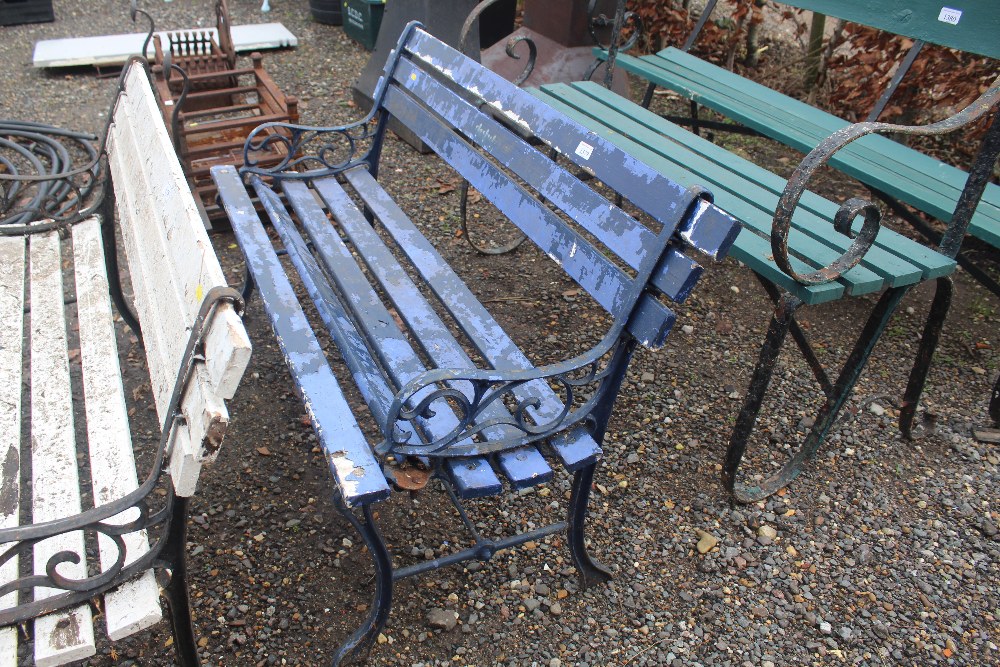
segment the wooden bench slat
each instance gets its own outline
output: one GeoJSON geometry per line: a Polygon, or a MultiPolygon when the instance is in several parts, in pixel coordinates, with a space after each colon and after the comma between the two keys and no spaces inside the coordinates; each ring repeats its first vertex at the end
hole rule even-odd
{"type": "MultiPolygon", "coordinates": [[[[668,49],[660,53],[666,64],[661,71],[673,80],[684,80],[686,91],[696,91],[702,103],[742,123],[803,152],[808,152],[828,136],[851,123],[799,100],[792,98],[676,49],[668,49]]],[[[870,135],[857,140],[832,156],[830,164],[880,188],[893,196],[909,202],[943,220],[949,220],[965,180],[964,172],[882,135],[870,135]]]]}
{"type": "MultiPolygon", "coordinates": [[[[738,238],[730,255],[746,264],[769,280],[783,287],[806,303],[811,304],[821,303],[838,299],[846,292],[845,283],[837,281],[811,286],[801,285],[781,271],[774,263],[770,243],[754,233],[748,227],[738,238]]],[[[680,181],[696,182],[694,177],[644,144],[636,142],[615,130],[595,126],[596,130],[605,134],[608,139],[631,151],[639,158],[670,173],[680,181]]],[[[570,116],[586,122],[590,117],[564,101],[562,95],[552,96],[547,86],[539,91],[551,105],[570,116]]],[[[740,199],[732,201],[724,200],[719,205],[734,207],[733,215],[752,217],[763,215],[761,211],[744,205],[740,199]]],[[[813,266],[807,266],[794,256],[789,257],[797,271],[813,270],[813,266]]]]}
{"type": "MultiPolygon", "coordinates": [[[[785,187],[785,180],[767,170],[741,158],[734,158],[732,153],[677,126],[634,104],[620,104],[621,100],[602,87],[589,83],[572,84],[574,90],[582,92],[592,99],[604,100],[605,105],[614,105],[624,115],[669,136],[674,141],[718,165],[726,174],[731,171],[727,166],[736,161],[740,166],[739,173],[773,196],[775,203],[785,187]]],[[[922,244],[884,227],[860,265],[888,278],[890,285],[908,284],[919,279],[927,280],[950,274],[955,262],[922,244]],[[914,267],[920,271],[920,277],[913,273],[914,267]]],[[[825,198],[808,191],[803,194],[800,204],[801,208],[816,217],[793,218],[793,227],[831,246],[839,253],[843,252],[849,242],[839,234],[828,234],[836,207],[825,198]]],[[[712,169],[698,170],[698,174],[711,175],[712,169]]],[[[773,215],[774,206],[770,204],[765,209],[769,215],[773,215]]],[[[746,188],[741,185],[737,190],[737,194],[746,188]]],[[[769,223],[765,233],[770,234],[769,223]]]]}
{"type": "MultiPolygon", "coordinates": [[[[848,122],[824,111],[744,78],[671,46],[654,56],[635,57],[621,54],[616,62],[626,69],[686,96],[768,136],[806,153],[832,133],[847,126],[848,122]]],[[[882,135],[870,135],[853,142],[830,158],[831,165],[860,180],[945,222],[950,221],[967,176],[966,172],[882,135]]],[[[983,198],[970,223],[969,233],[1000,248],[1000,185],[987,184],[983,198]]]]}
{"type": "Polygon", "coordinates": [[[409,43],[416,56],[433,66],[461,86],[477,91],[480,96],[517,125],[528,127],[543,141],[559,151],[561,155],[577,166],[594,172],[597,178],[619,192],[642,210],[657,219],[680,214],[674,208],[676,200],[683,196],[685,189],[598,135],[593,133],[590,157],[583,159],[580,141],[582,127],[571,119],[563,117],[491,71],[468,66],[461,54],[428,35],[417,32],[409,43]]]}
{"type": "MultiPolygon", "coordinates": [[[[26,244],[24,238],[0,236],[0,342],[0,396],[0,455],[2,459],[0,466],[0,528],[16,527],[19,523],[21,458],[22,372],[25,278],[25,258],[26,244]]],[[[17,663],[17,628],[0,628],[0,664],[13,665],[17,663]]],[[[5,583],[17,578],[19,561],[16,556],[0,567],[0,582],[5,583]]],[[[13,592],[0,598],[0,608],[8,608],[17,604],[17,593],[13,592]]],[[[8,545],[0,545],[1,550],[8,545]]]]}
{"type": "MultiPolygon", "coordinates": [[[[367,268],[378,280],[383,289],[393,300],[398,313],[417,338],[425,354],[440,368],[475,368],[474,364],[402,268],[346,193],[334,179],[326,179],[316,188],[350,241],[357,249],[367,268]]],[[[286,182],[284,190],[317,247],[329,247],[334,245],[345,261],[351,261],[351,255],[339,240],[308,188],[301,182],[286,182]]],[[[496,457],[501,468],[516,487],[528,486],[551,479],[552,471],[540,455],[519,452],[503,451],[496,457]]],[[[482,419],[510,418],[499,405],[493,404],[482,419]]],[[[488,438],[499,439],[512,435],[509,428],[494,428],[483,431],[488,438]]]]}
{"type": "MultiPolygon", "coordinates": [[[[325,215],[307,189],[291,184],[286,193],[297,214],[312,234],[311,242],[341,294],[349,294],[350,315],[330,327],[338,346],[351,339],[349,344],[368,348],[360,354],[369,360],[373,352],[397,389],[413,380],[426,370],[405,336],[360,269],[340,238],[331,228],[325,215]]],[[[339,300],[335,294],[324,294],[324,286],[319,265],[287,218],[282,217],[272,222],[313,301],[319,310],[338,306],[339,300]]],[[[418,419],[426,439],[433,440],[445,437],[459,426],[459,422],[453,411],[443,406],[435,406],[434,414],[418,419]]],[[[499,492],[502,487],[495,475],[476,495],[485,495],[499,492]]],[[[381,380],[381,372],[371,363],[372,369],[352,368],[352,373],[366,372],[372,376],[368,381],[377,382],[381,380]]],[[[387,416],[389,406],[369,406],[387,416]]],[[[431,390],[414,396],[415,403],[431,390]]],[[[379,421],[384,423],[386,416],[382,416],[379,421]]]]}
{"type": "MultiPolygon", "coordinates": [[[[140,237],[129,225],[122,225],[122,242],[129,260],[137,314],[141,322],[154,322],[172,317],[184,317],[177,310],[175,301],[170,298],[168,281],[157,268],[168,261],[163,255],[146,258],[155,240],[144,236],[140,237]]],[[[188,331],[170,332],[154,325],[143,329],[143,338],[151,386],[161,423],[175,383],[181,357],[173,354],[182,354],[188,331]]],[[[109,165],[116,184],[116,196],[121,204],[122,215],[150,216],[153,202],[141,194],[147,186],[138,164],[129,164],[126,150],[116,150],[122,141],[129,141],[129,132],[118,131],[113,135],[114,141],[109,141],[115,149],[109,152],[109,165]]],[[[212,386],[207,371],[200,367],[191,381],[197,388],[190,387],[181,405],[192,446],[203,452],[202,445],[228,421],[228,414],[223,403],[213,397],[213,402],[217,407],[214,413],[206,414],[199,403],[188,398],[192,391],[196,397],[216,396],[216,388],[212,386]]],[[[178,461],[171,461],[172,481],[177,494],[188,497],[195,492],[204,453],[190,457],[180,450],[174,450],[178,461]]]]}
{"type": "MultiPolygon", "coordinates": [[[[170,337],[172,368],[178,368],[190,325],[194,320],[204,294],[213,287],[227,284],[179,163],[173,156],[173,148],[160,117],[153,92],[141,69],[133,68],[126,83],[128,92],[117,108],[116,117],[127,114],[129,121],[113,125],[112,135],[132,136],[130,145],[116,147],[129,151],[135,160],[130,177],[143,177],[148,196],[140,198],[150,208],[148,217],[139,217],[123,228],[135,226],[146,238],[140,248],[158,266],[157,257],[171,257],[172,261],[164,266],[178,267],[172,277],[178,308],[186,315],[179,319],[168,318],[164,326],[177,328],[170,337]],[[126,125],[144,128],[138,135],[125,130],[126,125]]],[[[225,399],[231,398],[249,359],[250,345],[238,317],[229,305],[222,305],[205,340],[207,367],[218,395],[225,399]]],[[[118,178],[116,188],[124,182],[118,178]]]]}
{"type": "MultiPolygon", "coordinates": [[[[631,278],[520,185],[505,177],[498,167],[478,153],[439,122],[432,118],[411,99],[404,96],[395,88],[390,88],[386,94],[385,105],[392,115],[409,128],[437,153],[450,155],[453,160],[452,166],[513,222],[548,255],[560,264],[564,271],[592,296],[597,303],[614,316],[622,316],[621,309],[625,304],[631,278]]],[[[629,330],[643,345],[654,348],[661,346],[675,319],[674,312],[646,293],[641,297],[637,310],[629,320],[629,330]]]]}
{"type": "MultiPolygon", "coordinates": [[[[107,504],[128,494],[138,488],[138,482],[119,363],[99,219],[92,218],[72,226],[72,230],[82,373],[92,484],[95,506],[107,504]]],[[[147,571],[137,579],[121,589],[108,592],[105,596],[105,614],[109,637],[114,641],[157,623],[162,616],[159,600],[159,590],[152,571],[147,571]]],[[[145,531],[122,535],[127,551],[126,566],[148,552],[148,542],[145,531]]],[[[115,564],[120,552],[109,536],[98,534],[101,565],[105,571],[115,564]]],[[[128,515],[108,518],[107,523],[125,523],[135,517],[128,515]]]]}
{"type": "MultiPolygon", "coordinates": [[[[30,303],[31,422],[32,520],[37,523],[66,517],[80,512],[81,504],[69,369],[60,244],[57,232],[32,235],[29,241],[30,303]]],[[[35,619],[35,665],[57,665],[91,656],[96,652],[90,607],[86,605],[35,619]]],[[[44,574],[49,558],[63,550],[85,554],[83,533],[78,531],[49,538],[36,544],[33,551],[35,574],[44,574]]],[[[61,563],[59,570],[63,576],[80,579],[87,576],[86,563],[61,563]]],[[[39,586],[34,589],[36,599],[56,594],[56,590],[39,586]]]]}
{"type": "MultiPolygon", "coordinates": [[[[502,370],[525,370],[534,367],[506,333],[454,272],[430,243],[405,216],[396,204],[364,169],[352,169],[344,175],[362,197],[366,205],[374,213],[426,282],[439,295],[449,295],[441,301],[479,352],[495,368],[502,370]]],[[[579,442],[569,441],[565,433],[549,442],[567,469],[574,470],[595,460],[601,455],[601,448],[592,440],[579,442]]],[[[518,388],[526,393],[517,393],[519,401],[532,396],[542,402],[533,417],[540,422],[550,420],[561,412],[563,405],[546,383],[536,382],[518,388]]]]}
{"type": "Polygon", "coordinates": [[[297,300],[295,294],[240,178],[233,167],[218,167],[213,172],[229,219],[268,312],[277,340],[303,398],[303,403],[325,452],[336,482],[347,504],[351,506],[388,498],[390,491],[381,469],[353,416],[340,388],[297,300]]]}
{"type": "MultiPolygon", "coordinates": [[[[714,168],[699,156],[702,152],[719,160],[725,159],[731,166],[739,158],[635,105],[611,99],[602,87],[575,84],[571,87],[558,85],[546,86],[543,92],[553,104],[569,113],[577,113],[592,123],[608,122],[608,136],[656,165],[666,161],[661,168],[683,182],[713,180],[722,174],[726,183],[714,188],[718,204],[744,220],[747,229],[769,240],[771,216],[783,183],[775,176],[748,162],[732,172],[726,167],[714,168]],[[767,191],[760,192],[756,183],[736,184],[736,171],[747,178],[767,181],[767,191]],[[627,137],[620,133],[623,127],[632,128],[627,137]],[[676,142],[663,141],[663,131],[676,142]]],[[[886,278],[882,286],[893,286],[946,275],[953,270],[955,262],[884,227],[876,242],[860,265],[844,275],[842,282],[854,295],[872,290],[872,274],[886,278]],[[859,276],[868,282],[856,280],[859,276]]],[[[808,192],[793,219],[793,228],[809,235],[793,233],[789,240],[791,251],[799,258],[810,258],[811,271],[844,252],[849,242],[846,238],[829,232],[836,206],[808,192]]],[[[776,266],[768,259],[754,268],[773,281],[783,284],[776,266]]],[[[818,303],[810,296],[808,288],[790,286],[790,291],[809,303],[818,303]]],[[[749,243],[746,233],[737,240],[737,247],[749,243]]],[[[735,251],[734,255],[744,261],[744,256],[735,251]]]]}

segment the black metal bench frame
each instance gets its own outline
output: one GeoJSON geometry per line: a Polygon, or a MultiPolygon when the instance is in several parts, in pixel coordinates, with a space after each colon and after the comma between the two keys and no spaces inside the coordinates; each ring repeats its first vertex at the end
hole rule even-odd
{"type": "Polygon", "coordinates": [[[384,70],[371,113],[359,122],[339,128],[289,127],[288,159],[275,169],[255,166],[255,151],[281,138],[264,125],[248,138],[243,170],[217,166],[213,171],[224,206],[278,340],[333,472],[335,506],[361,535],[370,552],[377,573],[375,599],[364,623],[335,653],[334,665],[368,651],[388,618],[394,581],[466,560],[487,560],[498,550],[563,531],[583,586],[605,581],[610,573],[587,553],[584,530],[590,487],[601,456],[600,444],[635,346],[660,347],[674,317],[659,297],[684,300],[702,269],[678,251],[686,245],[716,258],[725,255],[739,227],[710,203],[707,192],[680,188],[412,24],[406,28],[384,70]],[[535,368],[376,180],[389,116],[412,131],[516,225],[608,311],[614,323],[593,349],[563,362],[535,368]],[[397,568],[377,526],[373,506],[390,495],[391,463],[422,462],[442,481],[472,541],[472,546],[430,561],[397,568]],[[573,475],[567,520],[497,540],[483,536],[462,507],[463,500],[500,492],[502,473],[514,488],[527,488],[553,478],[547,460],[559,463],[573,475]],[[537,137],[629,198],[654,220],[655,231],[634,219],[531,144],[537,137]],[[312,330],[330,334],[372,417],[347,404],[312,330]],[[249,190],[258,198],[322,323],[311,325],[252,204],[249,190]],[[374,417],[382,442],[369,443],[357,427],[358,420],[374,417]],[[625,274],[612,266],[618,261],[632,267],[625,274]]]}
{"type": "MultiPolygon", "coordinates": [[[[723,466],[723,483],[740,503],[763,499],[789,484],[815,454],[835,422],[893,313],[913,285],[888,288],[879,299],[835,380],[830,378],[794,317],[805,302],[755,272],[776,307],[728,447],[723,466]],[[801,446],[778,472],[753,485],[736,478],[784,342],[789,332],[827,398],[801,446]]],[[[865,122],[845,127],[814,147],[789,179],[775,212],[771,236],[774,262],[789,276],[804,285],[816,285],[835,280],[863,259],[878,231],[881,214],[875,204],[854,198],[844,204],[832,224],[837,232],[855,238],[848,252],[826,267],[808,273],[794,270],[787,245],[793,214],[813,174],[843,147],[868,134],[936,135],[948,133],[984,120],[990,125],[980,145],[952,217],[943,235],[934,233],[928,224],[897,200],[873,186],[865,186],[936,246],[937,253],[955,259],[986,287],[1000,296],[1000,285],[961,254],[962,241],[1000,153],[1000,87],[997,82],[973,104],[945,121],[919,127],[876,122],[923,46],[922,40],[916,40],[865,122]],[[857,216],[864,217],[864,226],[850,230],[857,216]]],[[[936,290],[901,404],[899,423],[903,436],[911,440],[923,434],[914,424],[920,398],[952,299],[954,281],[950,275],[936,278],[936,290]]],[[[609,80],[619,52],[633,45],[642,25],[620,0],[609,45],[597,51],[596,67],[606,61],[605,86],[609,80]],[[634,31],[627,44],[622,44],[622,31],[627,27],[634,31]]],[[[690,116],[665,116],[668,121],[690,126],[695,135],[706,129],[760,135],[757,130],[734,123],[699,119],[699,102],[690,99],[690,116]]],[[[717,0],[709,0],[680,51],[688,53],[711,15],[717,0]]],[[[996,426],[1000,426],[1000,377],[991,391],[988,413],[996,426]]],[[[657,85],[650,81],[640,106],[648,108],[657,85]]]]}

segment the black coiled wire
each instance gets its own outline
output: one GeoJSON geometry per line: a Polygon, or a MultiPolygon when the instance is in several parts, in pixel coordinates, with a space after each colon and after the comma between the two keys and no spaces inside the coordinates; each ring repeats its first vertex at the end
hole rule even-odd
{"type": "Polygon", "coordinates": [[[104,179],[100,177],[102,168],[94,135],[73,131],[35,122],[0,119],[0,235],[17,235],[51,230],[84,219],[96,211],[103,197],[104,179]]]}

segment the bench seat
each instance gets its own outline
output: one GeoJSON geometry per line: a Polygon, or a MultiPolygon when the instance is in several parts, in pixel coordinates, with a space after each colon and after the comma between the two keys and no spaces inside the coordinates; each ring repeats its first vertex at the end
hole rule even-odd
{"type": "MultiPolygon", "coordinates": [[[[653,55],[635,56],[621,53],[617,55],[616,66],[717,112],[772,139],[806,154],[835,132],[851,125],[848,121],[750,80],[675,47],[668,47],[653,55]]],[[[966,171],[952,166],[885,136],[869,135],[856,141],[834,154],[829,164],[871,187],[932,216],[945,224],[950,222],[968,175],[966,171]]],[[[989,183],[969,225],[969,234],[1000,249],[1000,186],[989,183]]],[[[595,49],[595,56],[606,58],[606,51],[595,49]]]]}
{"type": "Polygon", "coordinates": [[[31,637],[35,666],[46,667],[76,662],[96,654],[95,627],[104,626],[108,639],[119,640],[161,620],[160,591],[153,569],[170,570],[164,593],[169,599],[175,639],[183,664],[197,665],[184,570],[186,499],[195,494],[202,465],[216,457],[230,419],[224,402],[233,396],[250,356],[250,343],[235,307],[240,295],[228,287],[170,144],[144,65],[132,62],[123,72],[103,155],[114,189],[105,181],[102,214],[35,221],[17,235],[0,233],[0,448],[4,458],[0,478],[0,665],[16,665],[23,631],[31,637]],[[138,437],[134,422],[153,410],[162,430],[158,438],[138,437]],[[127,263],[131,305],[122,294],[115,234],[119,231],[127,263]],[[124,385],[122,364],[143,349],[145,362],[131,376],[139,382],[129,392],[124,385]],[[130,324],[134,338],[116,331],[116,318],[130,324]],[[92,611],[91,600],[99,600],[100,614],[92,611]]]}
{"type": "MultiPolygon", "coordinates": [[[[549,84],[533,91],[543,100],[589,127],[612,143],[682,183],[705,183],[712,188],[717,205],[741,220],[746,231],[738,237],[730,254],[770,281],[808,304],[826,303],[848,295],[869,294],[945,276],[954,271],[955,261],[882,226],[875,243],[859,264],[834,281],[817,285],[803,285],[786,274],[774,263],[770,241],[773,213],[787,181],[765,169],[621,97],[591,81],[568,84],[549,84]]],[[[832,222],[839,205],[808,191],[793,216],[793,230],[789,237],[790,253],[805,272],[827,265],[846,250],[851,240],[833,231],[832,222]]]]}
{"type": "MultiPolygon", "coordinates": [[[[487,560],[499,550],[562,532],[583,587],[607,580],[611,574],[589,555],[584,537],[588,500],[607,425],[636,347],[661,348],[676,318],[670,302],[682,302],[693,290],[703,268],[687,254],[724,258],[740,227],[716,206],[705,189],[672,181],[410,23],[386,65],[369,117],[344,127],[263,126],[248,137],[244,169],[219,165],[211,170],[247,266],[331,467],[337,507],[362,535],[376,569],[375,598],[368,619],[332,658],[334,666],[372,646],[387,619],[394,580],[472,559],[487,560]],[[509,314],[527,331],[516,338],[463,281],[461,267],[454,266],[420,229],[422,209],[379,161],[389,119],[411,131],[531,242],[506,259],[512,276],[518,276],[521,253],[556,263],[558,277],[575,283],[581,298],[605,314],[600,338],[563,360],[542,362],[537,347],[543,335],[534,309],[509,314]],[[439,479],[462,520],[472,546],[449,549],[441,558],[397,567],[376,525],[373,505],[398,488],[412,488],[399,477],[415,467],[439,479]],[[558,476],[572,480],[565,514],[543,525],[495,538],[481,534],[462,506],[467,499],[535,486],[558,476]],[[289,157],[278,169],[255,164],[256,146],[277,127],[290,132],[289,157]],[[330,365],[341,361],[366,405],[348,404],[330,365]],[[631,202],[614,204],[604,187],[631,202]],[[376,427],[378,435],[365,437],[363,424],[376,427]],[[328,339],[340,358],[323,350],[328,339]]],[[[557,278],[529,286],[541,299],[556,297],[557,278]]]]}

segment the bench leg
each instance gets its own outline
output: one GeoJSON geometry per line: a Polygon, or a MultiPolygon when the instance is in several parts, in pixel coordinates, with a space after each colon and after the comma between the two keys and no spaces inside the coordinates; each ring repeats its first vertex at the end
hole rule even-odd
{"type": "Polygon", "coordinates": [[[774,369],[774,365],[801,301],[790,295],[782,295],[773,317],[749,388],[732,434],[723,467],[722,481],[738,503],[750,503],[766,498],[784,487],[797,477],[806,461],[813,458],[851,393],[875,345],[880,338],[896,308],[911,286],[889,289],[883,293],[868,319],[825,402],[819,411],[815,422],[800,448],[778,472],[764,479],[757,485],[750,485],[737,481],[737,472],[743,457],[774,369]]]}
{"type": "Polygon", "coordinates": [[[164,549],[163,558],[170,569],[170,579],[164,590],[169,610],[178,663],[183,667],[195,667],[200,666],[193,629],[187,577],[185,551],[187,539],[188,498],[176,497],[172,499],[173,506],[167,540],[167,544],[164,549]]]}
{"type": "Polygon", "coordinates": [[[935,294],[920,342],[918,350],[903,398],[899,420],[899,428],[906,439],[914,439],[913,424],[920,397],[924,388],[934,354],[937,347],[946,317],[949,311],[953,292],[953,280],[949,277],[938,278],[935,294]]]}
{"type": "Polygon", "coordinates": [[[379,634],[386,624],[391,608],[393,584],[393,574],[391,557],[374,520],[371,504],[363,505],[362,510],[363,518],[359,518],[351,508],[347,507],[341,498],[337,497],[335,503],[337,508],[360,534],[372,556],[375,572],[375,596],[367,618],[363,624],[337,649],[332,661],[333,667],[363,659],[374,644],[379,634]]]}
{"type": "Polygon", "coordinates": [[[577,471],[574,475],[568,517],[567,538],[574,563],[579,573],[582,588],[587,588],[595,584],[606,582],[612,578],[611,571],[592,558],[585,545],[585,522],[588,509],[589,498],[595,472],[599,462],[595,462],[577,471]]]}
{"type": "Polygon", "coordinates": [[[989,414],[995,428],[1000,428],[1000,375],[998,375],[997,379],[992,391],[989,406],[989,414]]]}

